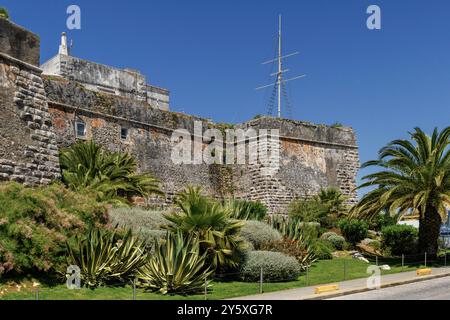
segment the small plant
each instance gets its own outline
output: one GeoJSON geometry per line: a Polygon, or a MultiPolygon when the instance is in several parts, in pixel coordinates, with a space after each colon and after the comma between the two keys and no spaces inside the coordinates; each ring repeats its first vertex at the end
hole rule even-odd
{"type": "Polygon", "coordinates": [[[309,240],[317,238],[319,232],[320,224],[316,222],[303,222],[298,219],[292,218],[288,218],[281,216],[272,216],[269,221],[269,223],[272,227],[280,232],[283,236],[288,238],[292,240],[297,240],[305,238],[309,240]]]}
{"type": "Polygon", "coordinates": [[[332,124],[329,126],[332,128],[340,128],[344,127],[342,123],[338,122],[336,122],[332,124]]]}
{"type": "Polygon", "coordinates": [[[385,227],[395,225],[398,223],[399,216],[392,216],[388,213],[384,211],[382,212],[381,212],[369,222],[370,231],[371,230],[380,231],[385,227]]]}
{"type": "Polygon", "coordinates": [[[230,218],[241,220],[253,220],[262,221],[266,218],[267,214],[267,207],[260,202],[249,201],[233,199],[228,199],[230,200],[225,201],[224,205],[230,212],[230,218]]]}
{"type": "Polygon", "coordinates": [[[165,241],[160,242],[155,248],[155,252],[139,274],[139,278],[142,282],[143,286],[153,291],[157,291],[164,295],[169,294],[175,294],[188,295],[202,292],[205,288],[205,284],[210,287],[208,279],[210,279],[214,271],[213,269],[205,269],[206,265],[206,253],[200,254],[200,244],[197,238],[190,236],[186,238],[180,231],[175,234],[168,233],[165,241]]]}
{"type": "Polygon", "coordinates": [[[352,220],[344,219],[339,222],[339,228],[341,229],[342,233],[345,238],[350,244],[354,246],[368,236],[368,226],[366,222],[359,220],[352,220]]]}
{"type": "Polygon", "coordinates": [[[263,222],[255,221],[246,221],[240,232],[240,236],[245,240],[251,243],[256,251],[258,250],[264,245],[274,241],[278,241],[282,240],[282,235],[276,230],[267,224],[263,222]]]}
{"type": "Polygon", "coordinates": [[[329,188],[327,189],[321,189],[317,195],[309,199],[299,199],[292,202],[289,207],[289,215],[291,218],[300,220],[304,222],[315,222],[320,223],[321,227],[329,229],[335,227],[338,220],[339,219],[346,216],[348,212],[348,208],[346,204],[347,199],[338,188],[329,188]]]}
{"type": "Polygon", "coordinates": [[[95,288],[105,284],[112,280],[117,281],[124,282],[133,278],[146,261],[146,255],[143,248],[143,243],[138,240],[130,231],[121,239],[116,232],[105,231],[98,229],[93,229],[85,236],[76,236],[76,246],[72,246],[67,242],[68,264],[79,266],[81,270],[81,279],[84,285],[90,288],[95,288]]]}
{"type": "Polygon", "coordinates": [[[348,197],[343,195],[341,191],[337,188],[332,187],[325,189],[321,189],[318,195],[314,197],[319,203],[326,207],[327,214],[327,218],[325,222],[325,227],[334,227],[338,219],[345,217],[348,213],[349,209],[346,203],[348,197]]]}
{"type": "Polygon", "coordinates": [[[382,245],[383,249],[389,250],[391,254],[397,255],[414,253],[416,251],[418,238],[418,230],[412,226],[402,225],[393,225],[382,228],[382,245]]]}
{"type": "Polygon", "coordinates": [[[327,232],[323,234],[321,238],[326,240],[330,241],[333,246],[336,250],[343,250],[345,245],[345,238],[333,232],[327,232]]]}
{"type": "Polygon", "coordinates": [[[289,207],[289,217],[295,220],[306,222],[316,222],[321,224],[326,220],[328,212],[327,207],[315,199],[299,199],[292,202],[289,207]]]}
{"type": "Polygon", "coordinates": [[[317,259],[322,260],[329,260],[333,258],[332,254],[335,249],[333,245],[329,240],[321,239],[315,239],[311,244],[312,249],[317,259]]]}
{"type": "Polygon", "coordinates": [[[314,252],[309,245],[306,240],[291,240],[287,238],[283,238],[282,240],[270,242],[265,244],[261,246],[261,251],[267,251],[280,252],[292,257],[296,258],[301,267],[302,271],[303,271],[310,267],[316,260],[316,256],[314,252]]]}
{"type": "Polygon", "coordinates": [[[241,276],[244,281],[251,282],[259,281],[262,268],[263,274],[264,282],[275,282],[292,281],[297,280],[301,272],[301,266],[294,257],[291,257],[279,252],[261,251],[252,251],[248,253],[248,257],[241,270],[241,276]]]}
{"type": "Polygon", "coordinates": [[[10,17],[8,12],[6,8],[2,7],[0,7],[0,17],[7,19],[9,19],[9,17],[10,17]]]}
{"type": "Polygon", "coordinates": [[[135,207],[134,208],[124,207],[120,208],[112,208],[109,212],[109,217],[110,223],[114,226],[118,226],[124,228],[130,228],[136,231],[142,228],[153,230],[157,230],[166,225],[170,223],[164,216],[165,212],[152,210],[150,211],[135,207]]]}
{"type": "Polygon", "coordinates": [[[171,223],[164,228],[174,233],[181,231],[185,236],[195,235],[200,241],[200,250],[201,254],[206,252],[208,264],[213,266],[217,269],[225,267],[236,267],[240,260],[240,252],[244,244],[240,236],[241,227],[245,224],[243,221],[235,220],[229,218],[229,211],[220,204],[207,197],[202,194],[202,189],[198,187],[189,187],[178,196],[176,203],[182,211],[165,215],[165,218],[171,223]]]}

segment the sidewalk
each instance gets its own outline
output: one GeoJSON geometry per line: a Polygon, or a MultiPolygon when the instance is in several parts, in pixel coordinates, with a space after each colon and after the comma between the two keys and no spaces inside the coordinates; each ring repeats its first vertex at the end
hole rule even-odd
{"type": "MultiPolygon", "coordinates": [[[[330,298],[345,295],[369,291],[367,287],[367,278],[358,279],[333,283],[334,284],[339,284],[339,288],[340,290],[332,292],[320,294],[314,294],[316,287],[326,285],[326,284],[294,289],[260,294],[261,295],[256,295],[234,298],[229,300],[317,300],[330,298]]],[[[432,268],[432,274],[427,276],[417,276],[415,271],[405,272],[381,276],[381,288],[389,287],[416,282],[428,280],[437,278],[450,276],[450,267],[444,268],[432,268]]]]}

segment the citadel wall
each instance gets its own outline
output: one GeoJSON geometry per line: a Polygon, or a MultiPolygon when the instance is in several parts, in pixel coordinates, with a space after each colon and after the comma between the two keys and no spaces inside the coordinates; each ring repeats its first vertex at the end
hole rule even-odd
{"type": "Polygon", "coordinates": [[[0,180],[14,180],[31,185],[48,183],[59,178],[58,149],[70,145],[79,139],[92,139],[113,151],[126,151],[135,156],[141,172],[151,171],[162,183],[162,188],[168,197],[164,199],[152,199],[161,204],[169,204],[175,194],[189,184],[202,186],[208,194],[219,198],[231,196],[261,201],[269,207],[270,213],[285,213],[287,205],[296,197],[307,197],[315,194],[323,187],[334,186],[350,197],[350,202],[356,201],[356,195],[353,191],[359,166],[358,149],[355,134],[351,128],[336,128],[304,122],[265,117],[234,126],[235,128],[280,129],[281,158],[279,171],[273,175],[264,174],[260,169],[262,165],[238,165],[174,164],[171,159],[172,148],[171,137],[174,130],[183,128],[193,133],[196,120],[202,122],[204,129],[215,128],[223,130],[224,126],[193,116],[168,111],[153,107],[145,101],[130,97],[110,94],[97,90],[91,90],[68,76],[42,75],[42,70],[37,67],[39,60],[39,38],[30,32],[0,18],[3,28],[0,35],[0,180]],[[85,137],[76,136],[76,125],[79,121],[85,125],[85,137]]]}

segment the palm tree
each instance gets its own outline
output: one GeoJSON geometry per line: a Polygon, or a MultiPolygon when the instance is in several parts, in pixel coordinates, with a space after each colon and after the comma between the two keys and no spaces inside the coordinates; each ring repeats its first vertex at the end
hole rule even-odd
{"type": "Polygon", "coordinates": [[[173,224],[165,227],[170,231],[175,232],[180,231],[187,236],[194,234],[200,241],[201,254],[207,253],[208,263],[216,268],[225,267],[236,267],[240,260],[239,250],[243,248],[244,244],[240,236],[240,230],[244,222],[230,218],[230,212],[219,203],[203,195],[201,187],[195,187],[189,186],[178,197],[176,202],[182,212],[178,213],[172,213],[165,216],[173,224]]]}
{"type": "Polygon", "coordinates": [[[442,221],[447,219],[447,211],[450,206],[450,126],[440,132],[436,128],[431,137],[427,135],[419,128],[415,128],[414,132],[410,134],[413,141],[405,140],[395,140],[379,151],[379,159],[365,163],[362,167],[378,166],[384,170],[366,176],[362,179],[366,181],[358,188],[377,187],[365,195],[357,205],[351,210],[351,215],[362,218],[371,219],[377,215],[380,210],[387,208],[393,214],[397,213],[401,215],[412,213],[418,214],[420,223],[419,232],[419,250],[434,256],[437,252],[440,228],[442,221]]]}
{"type": "Polygon", "coordinates": [[[127,203],[134,196],[146,197],[152,193],[161,194],[159,187],[159,182],[149,174],[136,174],[137,164],[134,158],[130,154],[117,152],[113,153],[106,150],[92,141],[86,142],[79,142],[60,152],[60,164],[62,172],[62,180],[71,190],[95,193],[100,201],[104,201],[120,203],[127,203]]]}
{"type": "Polygon", "coordinates": [[[342,194],[342,193],[339,189],[334,187],[329,188],[320,190],[319,194],[314,197],[315,200],[324,205],[327,209],[329,215],[333,215],[336,218],[340,218],[348,213],[348,208],[346,204],[348,197],[342,194]]]}

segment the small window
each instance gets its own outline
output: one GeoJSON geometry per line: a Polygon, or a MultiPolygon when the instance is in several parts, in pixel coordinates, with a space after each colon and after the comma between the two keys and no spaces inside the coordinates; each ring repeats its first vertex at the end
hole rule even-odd
{"type": "Polygon", "coordinates": [[[127,140],[128,138],[128,128],[126,128],[122,127],[121,130],[121,139],[123,140],[127,140]]]}
{"type": "Polygon", "coordinates": [[[77,121],[76,124],[76,133],[77,137],[81,137],[82,138],[86,136],[86,127],[85,123],[81,121],[77,121]]]}

